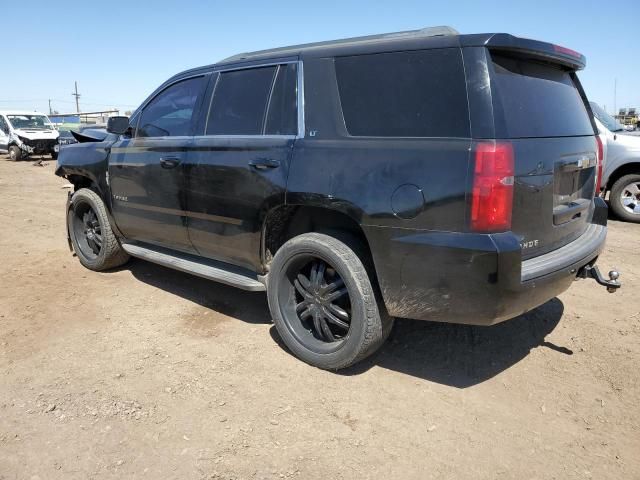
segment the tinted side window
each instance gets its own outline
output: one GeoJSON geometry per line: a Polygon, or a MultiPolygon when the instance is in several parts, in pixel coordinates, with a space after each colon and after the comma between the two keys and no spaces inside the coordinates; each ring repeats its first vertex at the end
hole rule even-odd
{"type": "Polygon", "coordinates": [[[0,117],[0,131],[1,131],[6,134],[8,134],[8,127],[3,117],[1,115],[0,117]]]}
{"type": "Polygon", "coordinates": [[[144,137],[186,136],[191,134],[192,118],[197,99],[202,92],[205,82],[205,77],[196,77],[179,82],[170,86],[159,94],[146,106],[142,112],[136,136],[144,137]]]}
{"type": "Polygon", "coordinates": [[[138,110],[131,116],[129,122],[129,126],[131,130],[131,136],[137,136],[136,133],[138,127],[138,123],[140,118],[140,111],[138,110]]]}
{"type": "Polygon", "coordinates": [[[335,58],[335,66],[343,113],[349,135],[356,136],[409,137],[468,137],[470,133],[465,79],[460,48],[387,53],[335,58]]]}
{"type": "Polygon", "coordinates": [[[261,135],[262,131],[268,102],[276,66],[225,72],[221,73],[217,82],[211,103],[206,131],[206,135],[261,135]]]}
{"type": "Polygon", "coordinates": [[[295,135],[297,132],[297,64],[286,64],[279,67],[271,96],[265,129],[265,134],[280,135],[295,135]]]}
{"type": "Polygon", "coordinates": [[[508,57],[492,53],[493,66],[492,79],[492,93],[501,104],[505,120],[504,124],[505,132],[497,132],[498,136],[510,138],[593,135],[593,129],[584,103],[569,72],[557,66],[508,57]]]}

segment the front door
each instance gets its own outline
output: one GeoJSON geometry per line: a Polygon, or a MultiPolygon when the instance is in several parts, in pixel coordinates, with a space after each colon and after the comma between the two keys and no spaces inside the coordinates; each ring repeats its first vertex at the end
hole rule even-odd
{"type": "Polygon", "coordinates": [[[114,217],[117,227],[128,240],[136,240],[186,252],[194,252],[188,236],[185,212],[185,162],[193,143],[193,124],[208,76],[198,76],[175,82],[161,91],[142,110],[130,136],[124,136],[112,146],[109,167],[109,175],[114,217]]]}
{"type": "Polygon", "coordinates": [[[197,135],[188,161],[187,180],[189,186],[187,202],[189,235],[194,246],[201,255],[256,270],[260,269],[260,248],[262,224],[268,211],[276,206],[284,204],[289,163],[299,124],[297,113],[298,71],[296,62],[283,64],[223,71],[216,80],[203,127],[204,135],[197,135]]]}
{"type": "Polygon", "coordinates": [[[8,124],[4,117],[0,114],[0,150],[5,152],[8,148],[9,130],[8,124]]]}

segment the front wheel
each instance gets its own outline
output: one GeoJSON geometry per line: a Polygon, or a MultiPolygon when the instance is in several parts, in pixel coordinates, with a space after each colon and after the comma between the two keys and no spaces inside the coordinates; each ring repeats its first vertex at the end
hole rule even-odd
{"type": "Polygon", "coordinates": [[[630,174],[622,177],[616,181],[612,187],[610,195],[610,205],[616,215],[621,219],[629,222],[640,223],[640,174],[630,174]]]}
{"type": "Polygon", "coordinates": [[[82,265],[89,269],[96,271],[101,271],[117,267],[127,262],[129,258],[128,254],[121,247],[111,228],[104,204],[100,197],[91,190],[84,188],[79,190],[73,195],[70,207],[67,214],[68,230],[73,248],[82,265]]]}
{"type": "Polygon", "coordinates": [[[362,261],[348,245],[331,236],[318,233],[306,233],[287,241],[276,253],[271,266],[268,283],[268,297],[270,310],[277,330],[287,347],[300,359],[319,368],[336,370],[347,367],[363,359],[378,349],[389,334],[393,321],[382,305],[378,305],[374,289],[362,261]]]}
{"type": "Polygon", "coordinates": [[[9,159],[12,161],[17,161],[21,160],[23,156],[22,151],[18,146],[14,145],[13,145],[11,146],[10,146],[8,151],[9,159]]]}

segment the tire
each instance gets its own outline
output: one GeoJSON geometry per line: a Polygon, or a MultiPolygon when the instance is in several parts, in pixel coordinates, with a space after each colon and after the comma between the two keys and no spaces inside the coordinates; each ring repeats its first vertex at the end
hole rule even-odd
{"type": "Polygon", "coordinates": [[[19,147],[15,145],[11,145],[8,150],[9,160],[14,161],[18,161],[22,159],[23,157],[22,151],[19,147]]]}
{"type": "Polygon", "coordinates": [[[51,157],[53,161],[54,159],[54,161],[58,159],[58,152],[51,152],[51,157]]]}
{"type": "Polygon", "coordinates": [[[278,333],[291,352],[306,363],[322,369],[336,370],[348,367],[370,355],[380,347],[391,331],[393,320],[378,301],[375,288],[362,261],[352,247],[332,236],[315,232],[300,235],[289,240],[277,251],[270,268],[267,291],[270,310],[278,333]]]}
{"type": "Polygon", "coordinates": [[[609,200],[612,209],[618,218],[627,222],[640,223],[640,174],[630,174],[622,177],[616,181],[612,187],[609,200]]]}
{"type": "Polygon", "coordinates": [[[123,265],[129,260],[129,255],[123,250],[111,228],[104,204],[100,197],[94,191],[83,188],[74,193],[67,215],[67,226],[73,248],[81,264],[90,270],[103,271],[123,265]]]}

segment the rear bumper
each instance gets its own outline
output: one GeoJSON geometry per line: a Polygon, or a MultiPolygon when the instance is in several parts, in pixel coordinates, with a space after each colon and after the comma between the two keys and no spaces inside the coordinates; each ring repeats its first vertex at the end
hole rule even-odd
{"type": "Polygon", "coordinates": [[[371,248],[383,297],[390,316],[465,324],[490,325],[515,317],[544,303],[569,288],[581,267],[594,263],[604,246],[606,235],[606,204],[597,199],[593,221],[581,237],[559,249],[522,262],[519,238],[511,232],[490,235],[448,232],[435,232],[375,227],[365,227],[371,248]]]}

